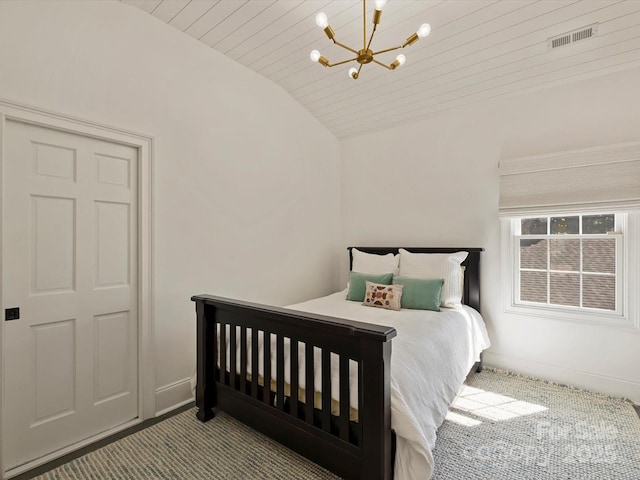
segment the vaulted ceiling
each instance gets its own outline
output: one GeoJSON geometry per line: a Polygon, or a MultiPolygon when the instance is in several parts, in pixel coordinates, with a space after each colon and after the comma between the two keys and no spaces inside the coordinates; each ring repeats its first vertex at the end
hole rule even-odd
{"type": "MultiPolygon", "coordinates": [[[[347,72],[354,63],[328,68],[309,60],[310,50],[317,49],[333,63],[353,57],[351,53],[332,44],[315,22],[316,13],[324,11],[338,41],[358,50],[363,42],[363,3],[359,0],[121,0],[146,12],[280,85],[339,138],[405,123],[446,110],[489,99],[640,66],[640,0],[390,0],[385,6],[372,46],[374,51],[402,44],[423,22],[432,25],[431,35],[402,50],[407,63],[392,72],[372,63],[365,65],[358,80],[349,79],[347,72]],[[548,39],[592,25],[594,36],[557,48],[550,48],[548,39]]],[[[366,22],[370,33],[374,2],[368,0],[366,22]]],[[[397,51],[375,57],[388,64],[394,60],[397,51]]]]}

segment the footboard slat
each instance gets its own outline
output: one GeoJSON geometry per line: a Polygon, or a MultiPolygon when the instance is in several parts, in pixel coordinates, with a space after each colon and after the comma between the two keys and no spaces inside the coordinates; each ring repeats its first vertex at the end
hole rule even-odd
{"type": "Polygon", "coordinates": [[[291,389],[291,404],[290,409],[291,415],[297,418],[298,416],[298,401],[299,379],[299,366],[298,362],[299,344],[297,339],[292,337],[290,343],[291,352],[290,353],[290,367],[291,389]]]}
{"type": "Polygon", "coordinates": [[[284,357],[284,337],[281,335],[277,335],[276,350],[277,365],[276,382],[277,387],[276,390],[276,408],[283,411],[285,398],[284,391],[284,368],[285,364],[284,357]]]}
{"type": "Polygon", "coordinates": [[[247,329],[245,326],[241,326],[240,355],[240,389],[242,393],[247,393],[247,387],[246,389],[247,379],[247,329]]]}
{"type": "Polygon", "coordinates": [[[271,403],[270,387],[271,381],[271,333],[265,330],[263,333],[263,373],[263,402],[269,404],[271,403]]]}
{"type": "Polygon", "coordinates": [[[340,438],[347,441],[349,440],[350,401],[349,380],[349,358],[345,356],[340,356],[339,363],[339,402],[340,406],[339,421],[339,428],[340,438]]]}
{"type": "Polygon", "coordinates": [[[321,370],[322,386],[322,407],[321,420],[323,431],[330,431],[331,409],[331,352],[326,348],[322,348],[322,366],[321,370]]]}
{"type": "Polygon", "coordinates": [[[216,406],[332,471],[345,479],[390,480],[391,467],[390,444],[391,430],[387,421],[390,417],[389,384],[388,378],[391,347],[390,340],[397,334],[393,328],[371,325],[208,296],[194,297],[198,318],[198,380],[196,395],[199,419],[205,421],[212,417],[216,406]],[[356,382],[359,394],[358,413],[359,423],[350,420],[350,381],[356,382]],[[357,378],[350,379],[350,361],[357,364],[357,378]],[[337,416],[332,415],[333,397],[338,400],[337,416]],[[298,393],[304,380],[304,398],[298,399],[298,393]],[[299,348],[304,344],[304,356],[300,359],[299,348]],[[332,373],[332,360],[335,355],[338,359],[332,373]],[[338,375],[336,385],[332,384],[332,375],[338,375]],[[320,396],[320,404],[315,403],[316,394],[320,396]],[[316,378],[320,389],[316,393],[316,378]]]}
{"type": "Polygon", "coordinates": [[[259,369],[259,332],[256,328],[252,328],[251,331],[251,394],[253,398],[258,399],[259,383],[258,385],[259,375],[258,373],[259,369]]]}
{"type": "Polygon", "coordinates": [[[314,386],[314,346],[306,342],[305,347],[305,419],[307,423],[313,424],[314,390],[313,386],[314,386]]]}
{"type": "Polygon", "coordinates": [[[237,343],[236,339],[237,335],[237,329],[235,324],[230,324],[229,329],[229,374],[230,385],[235,388],[236,383],[237,361],[237,343]]]}
{"type": "Polygon", "coordinates": [[[219,344],[219,352],[220,358],[219,362],[220,366],[220,373],[219,378],[219,382],[226,385],[226,378],[227,366],[226,358],[227,354],[226,335],[226,324],[219,324],[220,333],[219,336],[220,339],[219,344]]]}

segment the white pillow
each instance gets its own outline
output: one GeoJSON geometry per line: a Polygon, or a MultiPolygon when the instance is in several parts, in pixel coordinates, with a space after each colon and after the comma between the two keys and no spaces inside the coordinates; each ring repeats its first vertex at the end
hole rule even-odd
{"type": "Polygon", "coordinates": [[[362,252],[352,247],[352,254],[353,260],[352,267],[352,271],[355,272],[370,274],[382,274],[391,273],[397,276],[398,270],[398,266],[400,257],[398,253],[395,255],[391,253],[384,255],[373,254],[362,252]]]}
{"type": "Polygon", "coordinates": [[[400,259],[399,275],[414,278],[440,278],[444,279],[444,283],[441,294],[441,306],[453,306],[461,303],[463,291],[462,286],[462,273],[460,265],[468,256],[468,252],[462,251],[450,254],[428,254],[412,253],[402,248],[399,249],[400,259]]]}

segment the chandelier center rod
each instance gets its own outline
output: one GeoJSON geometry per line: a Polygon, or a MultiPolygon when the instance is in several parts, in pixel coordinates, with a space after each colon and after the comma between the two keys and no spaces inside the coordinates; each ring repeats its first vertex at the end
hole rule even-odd
{"type": "Polygon", "coordinates": [[[363,0],[363,49],[367,49],[366,42],[367,42],[366,37],[367,36],[366,29],[366,0],[363,0]]]}

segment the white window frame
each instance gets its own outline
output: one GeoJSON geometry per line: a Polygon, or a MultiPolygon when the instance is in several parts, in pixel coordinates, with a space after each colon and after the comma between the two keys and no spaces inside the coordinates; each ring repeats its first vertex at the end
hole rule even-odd
{"type": "MultiPolygon", "coordinates": [[[[638,244],[640,240],[640,213],[613,212],[616,216],[615,234],[599,235],[588,235],[588,238],[616,238],[617,257],[616,262],[616,311],[610,311],[592,308],[537,303],[520,300],[520,272],[519,267],[520,239],[536,238],[535,235],[520,236],[520,223],[522,218],[590,215],[585,212],[568,212],[560,214],[553,212],[502,219],[502,252],[504,303],[506,312],[585,323],[603,324],[640,330],[638,315],[639,281],[640,254],[638,244]]],[[[562,239],[571,238],[586,238],[582,235],[565,235],[557,236],[562,239]]],[[[541,238],[548,238],[553,235],[540,235],[541,238]]],[[[594,215],[603,214],[596,211],[594,215]]]]}

